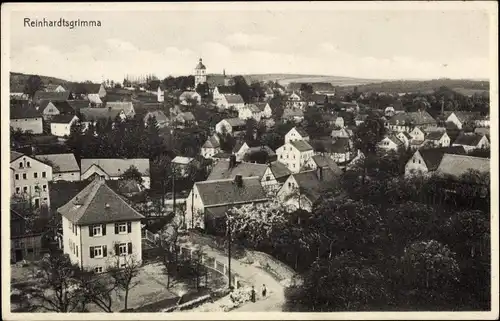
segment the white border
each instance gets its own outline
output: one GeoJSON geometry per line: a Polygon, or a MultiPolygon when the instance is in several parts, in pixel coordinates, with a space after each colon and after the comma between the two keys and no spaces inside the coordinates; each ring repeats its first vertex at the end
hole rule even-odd
{"type": "Polygon", "coordinates": [[[477,1],[465,2],[457,1],[435,2],[380,2],[328,2],[324,2],[258,2],[222,3],[218,2],[206,3],[77,3],[8,3],[2,5],[1,16],[1,58],[2,63],[1,74],[1,119],[2,163],[1,172],[4,179],[10,177],[8,165],[9,155],[9,121],[8,112],[9,100],[10,40],[10,13],[14,11],[147,11],[155,10],[168,11],[202,10],[207,11],[232,11],[239,12],[243,15],[245,11],[274,10],[298,10],[302,11],[335,10],[363,11],[372,10],[403,10],[407,11],[418,10],[484,10],[489,13],[490,23],[490,50],[491,148],[492,208],[491,212],[492,276],[492,296],[491,305],[493,310],[489,312],[398,312],[300,313],[265,313],[261,312],[243,313],[172,313],[168,314],[156,313],[74,313],[70,314],[52,313],[10,313],[10,294],[10,239],[7,230],[9,226],[9,207],[10,184],[8,179],[2,180],[2,226],[5,233],[1,233],[2,243],[2,318],[8,320],[162,320],[166,319],[193,320],[244,319],[251,320],[274,319],[312,319],[350,319],[354,320],[371,319],[409,320],[420,319],[424,320],[437,319],[449,320],[472,319],[498,319],[499,294],[498,277],[498,197],[498,173],[498,31],[498,22],[497,3],[492,1],[477,1]]]}

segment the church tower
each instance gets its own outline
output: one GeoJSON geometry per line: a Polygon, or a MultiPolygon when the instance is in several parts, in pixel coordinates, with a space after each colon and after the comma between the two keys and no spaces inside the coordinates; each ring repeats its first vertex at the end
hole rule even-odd
{"type": "Polygon", "coordinates": [[[205,65],[202,63],[202,59],[200,57],[199,62],[195,68],[195,89],[197,88],[198,84],[201,84],[206,83],[207,80],[206,69],[205,65]]]}

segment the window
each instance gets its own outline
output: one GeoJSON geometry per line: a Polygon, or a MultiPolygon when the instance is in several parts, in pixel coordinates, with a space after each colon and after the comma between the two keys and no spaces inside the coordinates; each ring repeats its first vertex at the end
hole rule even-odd
{"type": "Polygon", "coordinates": [[[118,233],[121,234],[127,233],[127,224],[125,223],[121,223],[119,224],[118,225],[118,233]]]}
{"type": "Polygon", "coordinates": [[[74,232],[74,226],[70,221],[69,224],[69,228],[72,229],[73,234],[74,232]]]}
{"type": "Polygon", "coordinates": [[[78,244],[76,247],[76,256],[80,255],[79,254],[78,249],[78,244]]]}
{"type": "Polygon", "coordinates": [[[16,187],[16,193],[19,193],[20,191],[20,187],[16,187]]]}
{"type": "Polygon", "coordinates": [[[47,190],[47,185],[43,185],[42,187],[44,192],[48,191],[47,190]]]}
{"type": "Polygon", "coordinates": [[[23,168],[23,164],[21,161],[19,164],[19,168],[23,168]]]}
{"type": "Polygon", "coordinates": [[[126,264],[121,264],[121,268],[125,268],[126,266],[126,264]]]}
{"type": "Polygon", "coordinates": [[[38,178],[38,174],[39,173],[35,172],[34,171],[33,176],[35,179],[38,178]]]}
{"type": "Polygon", "coordinates": [[[27,167],[30,168],[31,166],[30,161],[27,161],[27,167]]]}
{"type": "Polygon", "coordinates": [[[15,174],[15,179],[18,180],[19,180],[19,174],[15,174]]]}
{"type": "Polygon", "coordinates": [[[292,185],[289,181],[288,186],[288,187],[292,187],[292,185]]]}
{"type": "Polygon", "coordinates": [[[94,269],[95,273],[102,273],[103,270],[102,267],[95,267],[94,269]]]}
{"type": "Polygon", "coordinates": [[[92,229],[92,236],[102,236],[102,226],[100,225],[96,225],[92,226],[91,231],[92,229]]]}
{"type": "Polygon", "coordinates": [[[27,178],[27,174],[25,173],[21,174],[23,175],[23,179],[26,180],[27,178]]]}
{"type": "Polygon", "coordinates": [[[126,255],[128,254],[127,249],[127,244],[125,243],[121,244],[119,244],[118,249],[118,254],[121,255],[126,255]]]}
{"type": "Polygon", "coordinates": [[[266,181],[270,181],[271,180],[270,176],[266,176],[266,181]]]}
{"type": "Polygon", "coordinates": [[[95,247],[91,247],[91,254],[93,251],[93,257],[96,258],[102,258],[103,256],[103,247],[101,246],[93,246],[95,247]]]}
{"type": "Polygon", "coordinates": [[[28,192],[28,187],[26,186],[23,187],[23,192],[26,193],[28,192]]]}
{"type": "Polygon", "coordinates": [[[42,178],[46,178],[46,172],[42,172],[42,178]]]}
{"type": "Polygon", "coordinates": [[[421,164],[421,160],[418,160],[418,163],[421,164]]]}

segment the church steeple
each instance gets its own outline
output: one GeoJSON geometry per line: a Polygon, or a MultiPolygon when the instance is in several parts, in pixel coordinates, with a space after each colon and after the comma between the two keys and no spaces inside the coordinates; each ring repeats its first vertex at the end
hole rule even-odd
{"type": "Polygon", "coordinates": [[[198,63],[195,68],[195,89],[197,88],[199,84],[207,83],[206,82],[207,78],[206,73],[206,68],[202,61],[202,58],[200,58],[198,63]]]}

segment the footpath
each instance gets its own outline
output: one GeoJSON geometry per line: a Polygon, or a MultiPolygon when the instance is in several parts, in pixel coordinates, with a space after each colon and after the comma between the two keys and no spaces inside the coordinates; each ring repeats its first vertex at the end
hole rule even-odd
{"type": "MultiPolygon", "coordinates": [[[[271,275],[267,272],[260,268],[240,261],[233,258],[231,260],[231,270],[244,280],[244,281],[249,287],[254,286],[256,293],[256,302],[248,302],[233,310],[235,312],[243,312],[247,311],[256,312],[281,312],[285,301],[284,292],[284,286],[271,275]],[[265,298],[262,298],[261,289],[264,283],[267,289],[267,294],[265,298]]],[[[222,262],[228,262],[228,257],[223,253],[207,245],[200,245],[196,245],[208,256],[222,262]]],[[[187,244],[191,243],[182,243],[187,244]]]]}

